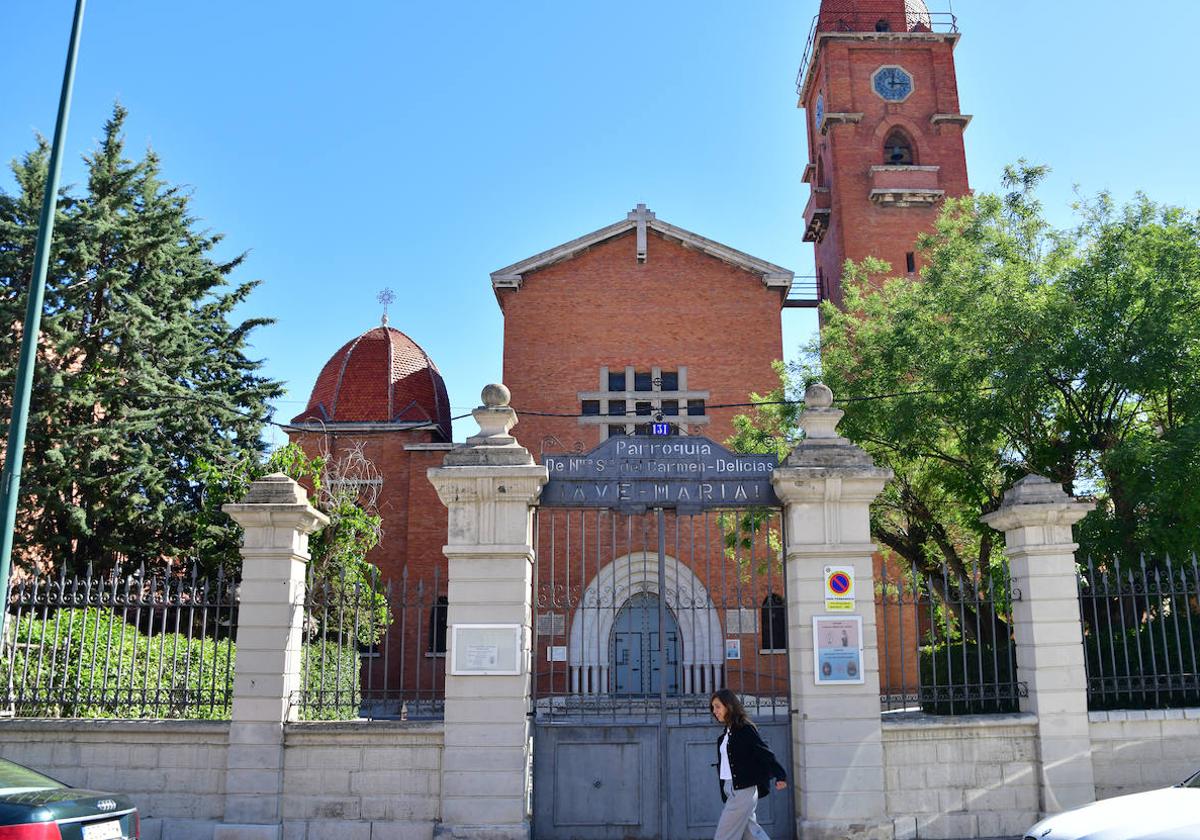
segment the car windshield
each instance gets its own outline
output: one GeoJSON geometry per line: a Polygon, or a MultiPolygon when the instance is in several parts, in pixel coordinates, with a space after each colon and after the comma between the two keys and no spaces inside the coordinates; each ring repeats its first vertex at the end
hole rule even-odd
{"type": "Polygon", "coordinates": [[[57,789],[65,787],[63,784],[49,777],[7,760],[0,759],[0,794],[11,793],[18,790],[57,789]]]}
{"type": "Polygon", "coordinates": [[[1182,787],[1200,789],[1200,772],[1198,772],[1181,784],[1182,787]]]}

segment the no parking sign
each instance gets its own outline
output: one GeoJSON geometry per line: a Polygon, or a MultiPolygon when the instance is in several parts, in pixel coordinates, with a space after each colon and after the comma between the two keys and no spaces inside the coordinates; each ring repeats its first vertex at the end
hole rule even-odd
{"type": "Polygon", "coordinates": [[[855,603],[854,584],[854,566],[827,566],[824,570],[825,592],[824,596],[826,612],[853,612],[855,603]]]}

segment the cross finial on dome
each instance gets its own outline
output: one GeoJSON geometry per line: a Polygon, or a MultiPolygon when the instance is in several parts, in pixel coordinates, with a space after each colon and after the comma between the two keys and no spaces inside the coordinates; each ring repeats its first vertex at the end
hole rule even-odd
{"type": "Polygon", "coordinates": [[[396,295],[390,287],[386,287],[377,294],[377,301],[383,306],[384,310],[381,320],[381,326],[388,326],[388,317],[387,310],[388,306],[396,300],[396,295]]]}

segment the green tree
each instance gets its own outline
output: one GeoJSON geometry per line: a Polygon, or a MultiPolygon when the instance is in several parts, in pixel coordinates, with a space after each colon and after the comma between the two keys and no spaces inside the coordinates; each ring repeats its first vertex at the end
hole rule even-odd
{"type": "MultiPolygon", "coordinates": [[[[1057,230],[1046,221],[1035,191],[1046,170],[1023,165],[1007,170],[1006,193],[948,200],[934,230],[919,243],[926,265],[919,279],[889,278],[890,266],[875,259],[845,266],[845,309],[825,306],[821,334],[792,373],[798,388],[818,379],[830,385],[846,414],[840,429],[896,475],[873,508],[872,530],[880,543],[922,571],[934,592],[945,588],[939,569],[948,567],[950,586],[968,592],[982,589],[1001,560],[995,534],[978,519],[999,506],[1004,490],[1029,471],[1045,474],[1074,493],[1096,495],[1100,504],[1080,525],[1081,553],[1102,564],[1147,554],[1191,552],[1200,523],[1200,489],[1193,477],[1200,462],[1200,220],[1195,213],[1155,204],[1143,196],[1119,208],[1105,194],[1079,204],[1075,226],[1057,230]]],[[[995,631],[994,618],[980,623],[985,636],[995,631]]]]}
{"type": "Polygon", "coordinates": [[[382,521],[376,509],[377,470],[358,448],[348,448],[335,457],[311,457],[294,442],[275,451],[267,459],[247,458],[219,463],[201,462],[198,466],[204,485],[202,505],[195,518],[195,544],[200,547],[199,562],[207,572],[219,567],[234,574],[240,566],[241,529],[221,509],[224,504],[242,500],[253,481],[272,473],[283,473],[311,488],[312,504],[329,517],[330,522],[311,536],[307,594],[311,613],[306,627],[310,638],[327,637],[345,643],[375,644],[391,621],[380,570],[365,559],[367,554],[382,538],[382,521]]]}
{"type": "MultiPolygon", "coordinates": [[[[281,385],[260,374],[261,363],[246,356],[250,334],[269,319],[232,320],[233,311],[258,284],[230,282],[244,255],[223,262],[213,255],[223,237],[200,229],[190,210],[188,193],[162,179],[158,157],[149,151],[138,162],[126,158],[122,128],[127,112],[117,105],[94,152],[85,158],[88,180],[83,190],[64,189],[51,258],[22,484],[17,545],[24,557],[41,557],[73,571],[190,555],[196,550],[193,519],[202,506],[199,464],[258,457],[264,451],[260,433],[270,414],[268,401],[281,395],[281,385]]],[[[0,193],[0,314],[8,328],[0,330],[0,405],[8,416],[20,338],[20,315],[31,274],[40,194],[46,178],[47,144],[40,138],[36,148],[13,166],[17,187],[13,194],[0,193]]]]}

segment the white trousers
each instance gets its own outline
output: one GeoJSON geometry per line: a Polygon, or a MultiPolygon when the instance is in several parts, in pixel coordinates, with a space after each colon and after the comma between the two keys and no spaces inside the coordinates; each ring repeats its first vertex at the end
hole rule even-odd
{"type": "Polygon", "coordinates": [[[758,789],[754,786],[734,791],[730,780],[723,780],[722,784],[727,798],[716,828],[714,840],[771,840],[767,834],[757,821],[755,811],[758,800],[758,789]]]}

